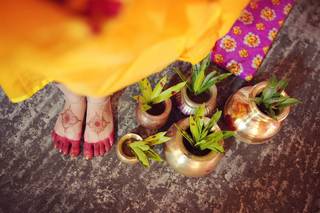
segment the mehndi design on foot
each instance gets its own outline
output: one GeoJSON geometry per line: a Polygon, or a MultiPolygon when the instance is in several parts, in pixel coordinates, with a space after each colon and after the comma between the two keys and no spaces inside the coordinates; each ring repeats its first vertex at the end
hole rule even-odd
{"type": "Polygon", "coordinates": [[[87,119],[86,128],[84,136],[84,155],[86,159],[91,159],[92,157],[101,156],[110,150],[112,145],[114,141],[113,120],[110,98],[106,98],[108,99],[98,102],[92,102],[88,101],[87,115],[87,119]]]}
{"type": "Polygon", "coordinates": [[[54,129],[52,133],[52,140],[55,148],[61,152],[65,155],[70,154],[72,158],[78,156],[80,153],[80,142],[82,134],[82,129],[83,117],[85,113],[85,100],[83,97],[79,102],[75,103],[69,103],[66,100],[65,106],[63,110],[60,114],[58,118],[54,129]]]}

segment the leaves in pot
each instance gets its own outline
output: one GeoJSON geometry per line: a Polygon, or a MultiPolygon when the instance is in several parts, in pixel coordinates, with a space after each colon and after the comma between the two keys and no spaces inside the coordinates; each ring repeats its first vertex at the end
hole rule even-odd
{"type": "Polygon", "coordinates": [[[157,145],[162,144],[170,140],[170,137],[166,137],[166,132],[160,132],[158,133],[150,136],[143,140],[130,143],[129,146],[131,149],[133,153],[144,167],[149,167],[150,165],[149,160],[153,160],[159,162],[163,161],[159,154],[153,150],[153,146],[157,145]]]}
{"type": "MultiPolygon", "coordinates": [[[[233,74],[229,73],[226,73],[220,74],[216,71],[211,72],[206,75],[206,71],[207,69],[210,65],[210,54],[205,58],[203,59],[201,63],[193,65],[192,70],[191,81],[189,81],[186,85],[190,92],[194,93],[195,95],[199,95],[207,91],[214,85],[218,83],[233,74]]],[[[187,77],[177,68],[174,68],[174,70],[183,81],[187,81],[187,77]]]]}
{"type": "Polygon", "coordinates": [[[286,107],[296,104],[301,103],[300,101],[294,98],[292,98],[288,96],[283,96],[281,93],[284,91],[288,84],[287,81],[283,80],[284,79],[279,80],[273,75],[268,81],[267,85],[263,90],[254,100],[258,107],[263,107],[262,111],[272,118],[276,119],[277,114],[286,107]]]}
{"type": "Polygon", "coordinates": [[[218,111],[210,118],[209,122],[204,122],[204,115],[205,109],[203,105],[196,109],[195,115],[191,115],[189,118],[189,126],[191,134],[190,136],[187,131],[183,130],[179,125],[175,124],[176,128],[185,139],[195,148],[201,150],[205,150],[209,149],[215,152],[224,152],[223,145],[222,147],[221,141],[230,137],[234,135],[234,131],[221,131],[213,130],[214,126],[218,124],[217,123],[221,116],[222,112],[218,111]]]}
{"type": "Polygon", "coordinates": [[[141,110],[144,111],[151,109],[151,105],[154,104],[160,103],[167,100],[173,95],[181,90],[186,84],[186,82],[182,82],[169,88],[165,90],[164,89],[165,84],[168,82],[167,76],[164,76],[156,85],[154,89],[152,89],[151,85],[147,78],[144,79],[139,82],[139,87],[141,95],[136,96],[132,97],[137,101],[141,103],[141,110]]]}

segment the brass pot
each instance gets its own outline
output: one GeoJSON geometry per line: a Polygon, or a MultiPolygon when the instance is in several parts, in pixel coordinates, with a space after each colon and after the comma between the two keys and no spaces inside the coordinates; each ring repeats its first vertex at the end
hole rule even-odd
{"type": "Polygon", "coordinates": [[[130,156],[124,153],[123,149],[124,143],[125,142],[130,139],[134,139],[135,141],[139,141],[143,140],[139,135],[131,133],[129,133],[121,137],[117,144],[116,149],[116,153],[119,159],[120,160],[125,163],[130,164],[135,164],[139,162],[137,158],[134,156],[130,156]]]}
{"type": "MultiPolygon", "coordinates": [[[[183,137],[173,124],[169,129],[168,134],[172,139],[166,142],[164,147],[165,157],[168,164],[178,172],[186,176],[193,177],[198,177],[207,175],[213,171],[219,162],[223,155],[224,154],[211,151],[206,155],[202,156],[195,155],[189,152],[185,146],[183,142],[183,137]]],[[[189,125],[189,118],[187,118],[177,123],[184,130],[188,129],[189,125]]],[[[217,125],[211,130],[216,130],[220,131],[220,129],[217,125]]],[[[206,117],[205,120],[207,122],[210,120],[206,117]]],[[[222,139],[221,144],[224,143],[222,139]]]]}
{"type": "Polygon", "coordinates": [[[176,94],[176,98],[178,105],[179,108],[182,113],[186,115],[194,114],[196,109],[197,108],[201,106],[203,104],[205,104],[205,115],[208,115],[212,113],[216,106],[217,90],[217,89],[216,85],[213,85],[213,86],[209,88],[209,91],[211,96],[209,100],[201,104],[195,102],[190,99],[187,93],[187,87],[182,88],[181,92],[180,92],[176,94]]]}
{"type": "MultiPolygon", "coordinates": [[[[227,122],[231,129],[235,130],[235,137],[240,141],[252,144],[261,144],[266,142],[270,139],[277,134],[281,127],[281,122],[289,115],[290,107],[284,108],[274,119],[265,114],[260,111],[254,101],[254,98],[263,91],[263,89],[267,86],[267,82],[265,81],[259,83],[254,86],[246,87],[242,88],[229,98],[226,103],[224,108],[224,112],[225,118],[227,122]]],[[[288,95],[283,91],[281,94],[284,96],[288,95]]]]}
{"type": "Polygon", "coordinates": [[[139,101],[138,105],[136,108],[136,115],[138,123],[142,126],[149,129],[156,129],[160,128],[165,125],[165,124],[167,121],[171,111],[172,107],[172,103],[170,99],[169,99],[165,101],[165,109],[163,113],[159,115],[152,115],[146,112],[141,110],[141,102],[139,101]]]}

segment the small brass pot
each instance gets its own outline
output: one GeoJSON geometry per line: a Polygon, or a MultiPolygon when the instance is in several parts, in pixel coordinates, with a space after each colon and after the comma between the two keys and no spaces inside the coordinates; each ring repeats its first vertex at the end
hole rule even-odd
{"type": "Polygon", "coordinates": [[[216,107],[217,89],[216,85],[213,85],[213,86],[209,88],[210,96],[211,96],[209,100],[201,104],[202,103],[197,103],[191,100],[188,95],[187,92],[187,87],[184,87],[180,92],[176,94],[176,98],[178,105],[179,108],[182,113],[186,115],[190,115],[195,113],[195,110],[203,104],[205,104],[205,116],[211,114],[215,108],[216,107]]]}
{"type": "MultiPolygon", "coordinates": [[[[166,160],[171,167],[181,174],[191,177],[198,177],[207,175],[213,171],[218,163],[224,154],[211,151],[206,155],[202,156],[195,155],[189,152],[185,146],[183,142],[183,137],[173,124],[169,129],[168,134],[172,139],[166,142],[164,147],[165,156],[166,160]]],[[[177,123],[182,129],[186,130],[189,126],[189,118],[187,118],[177,123]]],[[[220,131],[220,129],[217,125],[211,130],[216,130],[220,131]]],[[[206,117],[205,120],[207,122],[210,120],[206,117]]],[[[224,143],[222,139],[221,144],[224,143]]]]}
{"type": "Polygon", "coordinates": [[[123,150],[124,142],[125,142],[130,139],[134,139],[135,141],[139,141],[143,140],[139,135],[131,133],[129,133],[121,137],[117,144],[116,151],[116,153],[119,159],[120,160],[125,163],[130,164],[135,164],[139,162],[137,158],[134,156],[129,156],[125,154],[123,150]]]}
{"type": "Polygon", "coordinates": [[[136,115],[138,123],[142,126],[149,129],[158,129],[164,126],[167,121],[171,111],[172,107],[172,103],[170,99],[169,99],[165,101],[165,109],[163,113],[159,115],[152,115],[146,112],[141,110],[141,102],[139,101],[138,105],[136,108],[136,115]]]}
{"type": "MultiPolygon", "coordinates": [[[[272,118],[260,111],[254,101],[255,97],[260,94],[267,85],[266,81],[258,83],[254,86],[246,87],[242,88],[229,98],[226,103],[224,108],[224,112],[225,118],[230,128],[235,131],[235,137],[240,141],[252,144],[261,144],[266,142],[279,132],[278,131],[281,129],[281,123],[288,115],[290,110],[290,106],[285,108],[277,115],[275,119],[272,118]]],[[[284,96],[288,95],[283,91],[281,94],[284,96]]]]}

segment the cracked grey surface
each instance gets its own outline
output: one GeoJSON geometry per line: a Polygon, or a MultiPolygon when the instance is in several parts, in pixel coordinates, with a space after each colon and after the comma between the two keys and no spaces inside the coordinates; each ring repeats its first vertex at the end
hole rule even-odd
{"type": "MultiPolygon", "coordinates": [[[[268,143],[263,145],[249,145],[231,140],[227,142],[226,153],[215,172],[204,178],[187,178],[176,173],[166,164],[152,164],[151,169],[144,169],[140,165],[130,166],[122,163],[117,159],[114,148],[107,156],[89,161],[84,160],[81,155],[76,161],[63,157],[51,146],[50,134],[57,116],[63,105],[63,97],[54,85],[49,85],[30,99],[20,104],[11,104],[1,91],[0,96],[0,212],[260,212],[320,212],[320,206],[320,96],[320,2],[316,0],[311,1],[298,1],[253,82],[249,84],[253,84],[269,77],[272,73],[289,79],[288,93],[304,102],[293,108],[280,133],[268,143]]],[[[135,104],[130,97],[138,91],[135,84],[113,95],[113,103],[118,137],[130,131],[144,131],[137,127],[134,115],[135,104]]],[[[221,110],[228,96],[241,87],[248,84],[235,78],[231,78],[218,87],[218,106],[221,110]]],[[[153,76],[153,81],[166,73],[172,76],[171,65],[166,70],[153,76]]],[[[174,113],[171,122],[179,118],[179,113],[174,113]]],[[[188,66],[182,63],[176,63],[176,66],[188,66]]]]}

